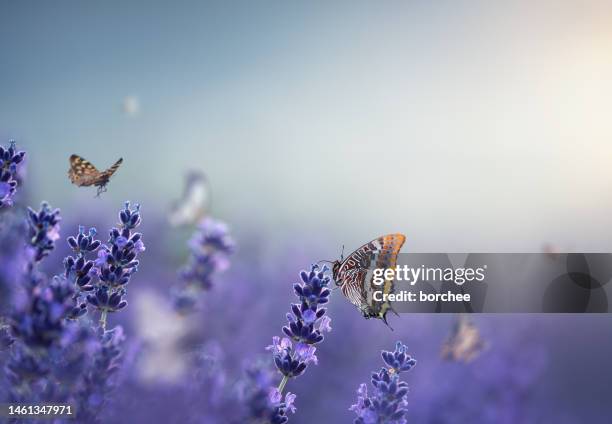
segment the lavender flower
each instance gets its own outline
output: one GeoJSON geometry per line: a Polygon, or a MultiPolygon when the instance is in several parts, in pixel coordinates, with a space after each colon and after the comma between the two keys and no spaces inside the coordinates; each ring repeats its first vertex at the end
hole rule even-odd
{"type": "Polygon", "coordinates": [[[258,361],[246,369],[240,400],[246,405],[250,419],[260,423],[283,424],[288,421],[287,412],[294,413],[296,409],[294,405],[296,395],[287,392],[284,398],[280,390],[274,386],[275,375],[268,363],[263,361],[258,361]]]}
{"type": "Polygon", "coordinates": [[[307,344],[300,342],[294,346],[289,338],[280,338],[275,336],[273,339],[273,344],[265,348],[272,352],[275,365],[284,377],[289,378],[294,378],[300,376],[311,362],[317,364],[318,360],[315,354],[316,348],[307,344]]]}
{"type": "MultiPolygon", "coordinates": [[[[133,274],[137,272],[139,263],[137,255],[145,250],[141,234],[133,231],[141,224],[140,208],[137,203],[134,209],[130,209],[130,203],[126,201],[124,209],[119,212],[120,227],[111,229],[108,245],[99,246],[94,239],[90,229],[90,236],[83,236],[81,240],[76,239],[72,242],[68,241],[71,245],[76,244],[79,249],[92,251],[98,248],[98,257],[94,263],[100,270],[95,272],[100,280],[91,288],[84,285],[92,293],[87,296],[87,302],[101,312],[100,322],[101,328],[106,329],[107,312],[116,312],[127,306],[126,295],[126,286],[129,282],[133,274]],[[79,247],[81,242],[85,247],[79,247]]],[[[87,276],[91,277],[90,273],[93,266],[87,272],[87,276]]]]}
{"type": "Polygon", "coordinates": [[[28,214],[29,248],[31,252],[31,259],[35,262],[39,262],[53,250],[55,246],[55,242],[59,237],[59,224],[61,220],[59,209],[52,210],[47,202],[42,202],[40,210],[36,211],[28,207],[28,214]]]}
{"type": "MultiPolygon", "coordinates": [[[[85,368],[81,386],[76,398],[81,413],[79,418],[85,422],[100,422],[100,415],[114,385],[122,354],[122,346],[125,340],[122,327],[118,326],[110,330],[106,329],[107,313],[119,311],[128,305],[124,298],[126,294],[126,287],[133,274],[137,272],[139,263],[136,256],[145,250],[141,234],[133,231],[141,224],[140,207],[136,204],[133,210],[127,201],[119,214],[120,223],[118,228],[111,228],[108,244],[104,245],[95,239],[96,231],[93,227],[86,234],[84,226],[79,228],[79,234],[75,237],[70,237],[66,240],[77,257],[68,256],[64,263],[66,271],[65,275],[79,293],[89,293],[86,297],[87,302],[101,312],[97,341],[97,347],[92,354],[93,362],[89,367],[85,368]],[[97,251],[97,258],[93,260],[86,257],[97,251]]],[[[76,318],[84,314],[88,308],[78,295],[70,317],[76,318]]]]}
{"type": "Polygon", "coordinates": [[[72,299],[73,289],[66,281],[60,278],[54,278],[48,285],[41,277],[28,287],[27,302],[15,312],[12,328],[13,334],[32,349],[46,349],[59,342],[65,326],[64,319],[72,307],[72,299]]]}
{"type": "Polygon", "coordinates": [[[288,325],[282,328],[287,337],[274,337],[272,345],[268,346],[267,350],[271,351],[275,366],[283,376],[277,390],[271,392],[271,413],[276,421],[271,422],[283,423],[287,421],[285,409],[294,410],[295,395],[291,395],[289,399],[285,398],[284,402],[281,402],[283,390],[289,379],[302,375],[310,363],[318,364],[315,344],[319,343],[324,340],[323,332],[331,330],[329,317],[325,316],[327,309],[320,307],[329,301],[330,291],[328,287],[331,278],[326,273],[329,268],[323,267],[320,271],[318,265],[312,265],[310,272],[302,271],[300,275],[302,282],[294,285],[294,291],[300,302],[291,306],[291,313],[287,314],[288,325]]]}
{"type": "Polygon", "coordinates": [[[100,343],[97,350],[93,356],[94,357],[93,364],[86,373],[84,377],[82,387],[76,397],[78,405],[79,418],[82,422],[93,423],[100,422],[100,414],[116,381],[116,374],[120,367],[122,352],[121,346],[123,345],[125,338],[122,327],[118,326],[110,330],[103,332],[100,338],[100,343]]]}
{"type": "Polygon", "coordinates": [[[329,300],[330,291],[327,287],[330,281],[329,277],[324,275],[328,268],[324,267],[320,272],[317,265],[313,265],[310,272],[302,271],[300,275],[302,282],[294,285],[294,291],[301,303],[291,305],[291,313],[287,314],[288,325],[283,327],[283,331],[288,337],[297,342],[308,344],[315,344],[321,342],[324,338],[322,332],[331,330],[329,324],[331,320],[325,316],[326,308],[320,308],[320,305],[326,304],[329,300]]]}
{"type": "Polygon", "coordinates": [[[14,340],[9,331],[9,327],[5,325],[3,325],[1,321],[0,324],[0,352],[7,349],[8,348],[14,343],[14,340]]]}
{"type": "Polygon", "coordinates": [[[18,166],[22,163],[25,156],[25,151],[17,151],[15,140],[10,140],[8,147],[0,146],[0,209],[13,205],[13,198],[15,194],[18,183],[18,166]]]}
{"type": "Polygon", "coordinates": [[[374,394],[368,395],[366,384],[361,384],[357,392],[358,396],[357,403],[351,406],[350,410],[355,412],[358,416],[353,423],[360,424],[406,424],[408,384],[399,380],[400,373],[408,371],[416,365],[416,360],[406,353],[408,348],[398,341],[394,352],[382,351],[382,358],[388,368],[383,368],[378,372],[372,374],[371,382],[374,387],[374,394]]]}
{"type": "Polygon", "coordinates": [[[5,213],[0,216],[0,317],[9,315],[10,307],[14,295],[21,284],[21,279],[23,272],[26,267],[26,259],[22,247],[26,238],[26,220],[14,213],[5,213]]]}
{"type": "Polygon", "coordinates": [[[44,202],[39,212],[28,209],[29,238],[26,248],[29,254],[22,296],[11,318],[11,330],[15,339],[9,360],[6,366],[6,373],[11,384],[10,398],[15,401],[34,401],[39,397],[45,400],[56,399],[64,385],[59,376],[53,374],[56,364],[67,361],[62,353],[65,347],[66,325],[65,319],[72,306],[73,287],[64,278],[58,277],[51,280],[37,270],[37,265],[54,247],[55,240],[59,237],[59,210],[53,210],[44,202]]]}
{"type": "Polygon", "coordinates": [[[268,396],[269,405],[268,409],[272,411],[269,422],[272,424],[283,424],[288,422],[287,411],[295,413],[296,409],[294,405],[296,395],[289,392],[285,395],[284,399],[279,389],[273,387],[268,396]]]}
{"type": "Polygon", "coordinates": [[[79,226],[79,231],[76,237],[72,236],[68,237],[67,242],[75,256],[69,256],[64,259],[64,276],[69,282],[73,284],[75,290],[73,307],[68,317],[70,319],[76,319],[86,314],[87,310],[87,303],[84,295],[94,289],[93,280],[99,273],[99,269],[95,266],[95,262],[86,256],[94,253],[101,245],[101,241],[94,239],[97,232],[95,228],[90,228],[86,234],[84,226],[79,226]]]}
{"type": "Polygon", "coordinates": [[[195,307],[200,293],[209,290],[213,284],[213,279],[216,274],[226,270],[229,266],[229,257],[235,250],[234,242],[228,233],[228,228],[224,223],[208,218],[204,218],[189,243],[190,251],[190,256],[187,263],[180,271],[180,276],[183,286],[176,295],[175,304],[176,309],[182,312],[189,312],[195,307]]]}

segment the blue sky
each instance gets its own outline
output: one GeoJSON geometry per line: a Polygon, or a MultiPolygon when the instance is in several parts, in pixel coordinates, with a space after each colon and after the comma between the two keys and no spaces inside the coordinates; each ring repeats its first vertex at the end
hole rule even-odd
{"type": "Polygon", "coordinates": [[[601,2],[488,2],[484,1],[410,2],[95,2],[19,2],[0,4],[0,138],[14,137],[29,150],[34,201],[45,198],[60,206],[90,201],[91,192],[70,186],[66,177],[68,155],[77,152],[103,168],[122,155],[126,160],[102,203],[138,198],[162,208],[180,193],[183,172],[196,167],[208,173],[214,186],[216,215],[282,235],[303,231],[326,233],[351,245],[388,231],[404,231],[415,250],[538,250],[544,241],[582,250],[610,250],[606,229],[611,211],[609,162],[612,158],[610,109],[612,60],[610,56],[612,5],[601,2]],[[127,117],[120,110],[125,96],[137,96],[142,107],[138,116],[127,117]]]}

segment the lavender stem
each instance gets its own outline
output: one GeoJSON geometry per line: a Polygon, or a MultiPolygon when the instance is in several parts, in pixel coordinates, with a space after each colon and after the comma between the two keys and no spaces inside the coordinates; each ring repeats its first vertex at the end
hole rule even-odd
{"type": "Polygon", "coordinates": [[[280,394],[282,394],[287,383],[289,378],[287,376],[283,376],[283,377],[278,387],[278,390],[280,394]]]}
{"type": "Polygon", "coordinates": [[[101,328],[105,331],[106,331],[107,317],[108,311],[105,309],[104,308],[101,312],[101,314],[99,322],[101,328]]]}

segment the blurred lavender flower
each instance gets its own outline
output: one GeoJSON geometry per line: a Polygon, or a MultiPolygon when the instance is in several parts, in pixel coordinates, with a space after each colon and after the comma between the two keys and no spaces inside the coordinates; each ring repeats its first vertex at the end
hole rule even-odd
{"type": "Polygon", "coordinates": [[[372,374],[371,382],[374,387],[374,394],[368,395],[366,384],[361,384],[357,392],[358,396],[357,403],[351,406],[350,410],[355,412],[358,417],[353,421],[357,424],[406,424],[408,384],[399,380],[399,374],[411,370],[417,363],[407,352],[407,347],[398,341],[394,352],[382,351],[382,358],[388,368],[383,368],[378,372],[372,374]]]}
{"type": "Polygon", "coordinates": [[[212,287],[214,275],[227,269],[230,265],[229,257],[235,250],[234,242],[228,233],[228,228],[224,223],[208,218],[204,218],[189,243],[190,251],[190,256],[187,263],[180,271],[180,278],[183,284],[175,298],[175,308],[182,312],[191,312],[197,303],[200,293],[208,290],[212,287]]]}
{"type": "MultiPolygon", "coordinates": [[[[87,301],[101,312],[100,321],[101,328],[106,329],[107,312],[116,312],[127,306],[126,295],[126,286],[129,282],[132,275],[138,271],[137,255],[145,250],[141,234],[133,231],[141,224],[140,208],[137,203],[134,208],[130,210],[130,203],[126,201],[124,209],[119,212],[120,228],[111,228],[110,233],[110,238],[107,245],[98,246],[90,233],[89,240],[85,235],[82,242],[92,251],[99,247],[98,254],[95,264],[99,269],[98,276],[98,282],[90,289],[92,293],[87,296],[87,301]]],[[[78,246],[79,241],[75,240],[78,246]]]]}
{"type": "Polygon", "coordinates": [[[15,312],[12,327],[13,334],[33,350],[46,349],[59,342],[63,333],[65,325],[64,319],[72,307],[72,299],[73,289],[63,278],[55,278],[48,284],[44,278],[39,277],[28,288],[27,300],[24,305],[15,312]]]}
{"type": "Polygon", "coordinates": [[[66,346],[67,326],[65,319],[72,306],[73,287],[62,276],[50,280],[36,269],[38,264],[54,247],[55,240],[59,237],[59,210],[52,211],[47,204],[43,203],[40,212],[28,210],[29,235],[26,247],[28,263],[21,297],[11,317],[11,328],[15,341],[11,350],[11,355],[5,369],[8,380],[11,384],[9,396],[14,401],[57,400],[63,397],[67,384],[57,372],[60,368],[58,364],[68,362],[64,351],[66,346]]]}
{"type": "Polygon", "coordinates": [[[93,363],[90,368],[86,371],[81,389],[76,396],[80,422],[93,423],[101,422],[100,415],[112,389],[116,382],[116,374],[120,367],[122,352],[122,348],[125,338],[122,327],[118,326],[111,330],[105,331],[100,335],[100,342],[96,351],[93,355],[93,363]]]}
{"type": "Polygon", "coordinates": [[[10,140],[8,147],[0,146],[0,209],[7,207],[12,206],[14,197],[18,183],[18,166],[22,163],[25,156],[25,151],[17,151],[15,140],[10,140]]]}
{"type": "Polygon", "coordinates": [[[14,340],[9,331],[9,327],[5,325],[3,325],[0,321],[0,352],[7,349],[8,348],[14,343],[14,340]]]}
{"type": "Polygon", "coordinates": [[[31,260],[36,263],[41,261],[45,257],[55,248],[55,242],[59,237],[59,232],[60,228],[59,224],[61,220],[59,209],[52,210],[48,203],[42,202],[39,212],[28,207],[28,222],[29,239],[28,243],[30,252],[31,260]]]}
{"type": "Polygon", "coordinates": [[[291,306],[291,313],[287,314],[288,325],[282,328],[287,337],[273,337],[273,343],[266,349],[272,352],[274,363],[277,369],[283,376],[278,388],[270,389],[270,412],[276,421],[271,422],[283,423],[287,421],[286,410],[294,411],[295,395],[288,394],[281,403],[283,390],[289,379],[300,376],[306,369],[309,363],[318,364],[315,345],[324,339],[323,332],[331,330],[329,317],[325,316],[326,308],[320,307],[329,301],[330,291],[328,287],[330,280],[327,266],[319,270],[318,265],[312,265],[310,271],[302,271],[300,275],[302,282],[294,285],[294,291],[300,302],[291,306]]]}
{"type": "Polygon", "coordinates": [[[22,248],[26,237],[26,224],[22,217],[17,215],[14,210],[9,213],[0,214],[0,317],[10,315],[10,305],[14,301],[13,296],[21,284],[21,278],[26,266],[26,259],[22,248]]]}
{"type": "Polygon", "coordinates": [[[257,361],[245,370],[245,377],[242,382],[241,393],[239,397],[242,403],[246,406],[248,417],[256,422],[261,423],[282,424],[288,422],[287,412],[294,413],[296,409],[294,403],[296,396],[289,392],[285,395],[284,399],[279,389],[274,386],[276,376],[271,366],[267,362],[261,361],[257,361]]]}

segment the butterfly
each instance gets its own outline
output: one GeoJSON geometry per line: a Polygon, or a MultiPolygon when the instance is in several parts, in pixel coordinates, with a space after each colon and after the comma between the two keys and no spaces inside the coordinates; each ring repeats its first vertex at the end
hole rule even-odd
{"type": "Polygon", "coordinates": [[[441,357],[447,360],[469,362],[477,357],[486,346],[480,335],[478,328],[464,315],[460,314],[449,337],[443,345],[441,353],[441,357]]]}
{"type": "Polygon", "coordinates": [[[211,192],[207,177],[202,172],[192,171],[187,174],[183,194],[181,199],[173,203],[171,210],[168,215],[168,220],[172,226],[192,225],[207,214],[210,208],[211,200],[211,192]]]}
{"type": "Polygon", "coordinates": [[[97,187],[97,198],[102,193],[106,191],[106,187],[111,177],[117,170],[123,161],[122,157],[114,163],[111,167],[104,171],[100,171],[88,161],[78,155],[72,154],[69,159],[70,165],[68,175],[72,183],[78,186],[91,186],[93,185],[97,187]]]}
{"type": "Polygon", "coordinates": [[[375,268],[395,268],[398,254],[405,241],[405,235],[396,233],[382,236],[362,246],[349,255],[346,259],[341,259],[333,262],[332,275],[336,285],[340,287],[343,293],[351,303],[355,305],[366,319],[373,318],[380,319],[389,327],[386,316],[389,311],[393,311],[389,302],[376,302],[372,297],[373,290],[382,290],[386,294],[393,292],[393,279],[387,280],[380,286],[372,285],[371,265],[375,262],[375,268]]]}

